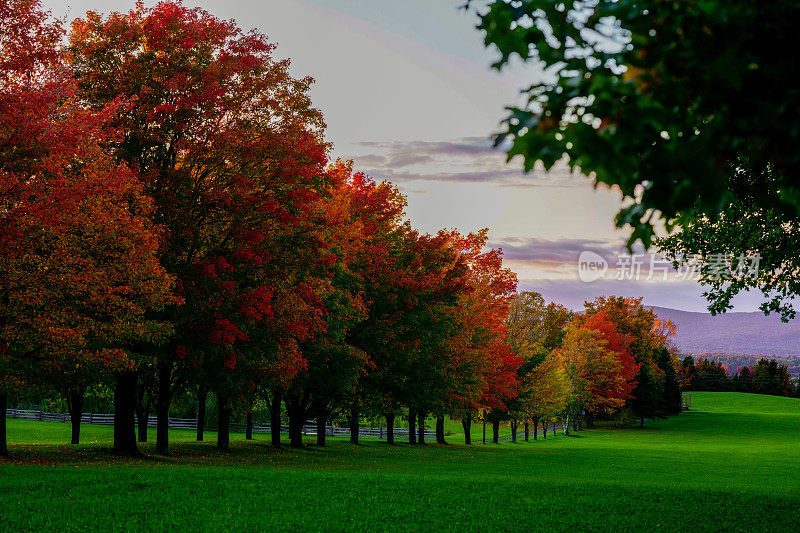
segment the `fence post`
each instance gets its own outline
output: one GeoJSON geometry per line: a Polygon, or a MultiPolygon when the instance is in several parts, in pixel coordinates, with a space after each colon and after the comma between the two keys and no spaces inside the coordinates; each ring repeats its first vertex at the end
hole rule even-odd
{"type": "Polygon", "coordinates": [[[87,423],[92,424],[93,424],[93,413],[89,413],[89,422],[87,423]]]}
{"type": "Polygon", "coordinates": [[[40,421],[44,420],[43,419],[43,414],[44,414],[42,410],[39,410],[38,419],[40,421]]]}

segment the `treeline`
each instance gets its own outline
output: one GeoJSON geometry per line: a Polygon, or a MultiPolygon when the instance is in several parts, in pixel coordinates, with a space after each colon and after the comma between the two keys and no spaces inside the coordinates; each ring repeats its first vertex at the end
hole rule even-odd
{"type": "MultiPolygon", "coordinates": [[[[168,418],[173,399],[179,391],[196,390],[201,405],[212,391],[217,405],[218,447],[228,449],[232,413],[250,413],[257,398],[267,399],[277,432],[283,405],[289,413],[291,445],[302,446],[301,427],[310,415],[324,423],[334,408],[345,411],[354,430],[365,413],[382,413],[390,423],[402,406],[420,419],[481,404],[501,405],[516,393],[515,371],[521,362],[504,345],[503,321],[517,278],[503,266],[500,251],[485,251],[486,231],[463,236],[456,231],[421,234],[404,221],[405,198],[391,184],[375,182],[342,162],[329,162],[323,119],[308,97],[311,79],[296,79],[289,75],[289,62],[273,59],[274,46],[258,33],[243,33],[235,24],[172,1],[104,17],[91,12],[74,22],[63,47],[63,29],[42,11],[39,2],[13,0],[2,4],[0,75],[0,290],[0,411],[5,412],[9,396],[37,389],[65,396],[73,417],[73,442],[79,442],[79,420],[88,387],[104,382],[114,389],[114,449],[121,453],[138,454],[135,423],[156,412],[156,453],[169,453],[168,418]]],[[[0,418],[0,453],[6,454],[5,416],[0,418]]]]}
{"type": "Polygon", "coordinates": [[[797,379],[793,379],[786,364],[779,364],[776,359],[760,358],[755,365],[741,367],[737,372],[730,374],[728,368],[721,362],[699,357],[696,362],[692,356],[687,356],[682,360],[679,372],[682,387],[686,390],[709,391],[725,391],[753,393],[782,396],[795,396],[800,397],[800,383],[797,379]]]}
{"type": "Polygon", "coordinates": [[[593,426],[596,418],[615,419],[624,425],[638,418],[642,426],[647,418],[664,417],[682,412],[682,398],[677,372],[679,363],[672,340],[677,331],[669,321],[661,321],[653,311],[643,306],[640,298],[602,297],[586,303],[583,313],[573,313],[557,303],[546,303],[539,293],[523,292],[512,300],[506,326],[509,347],[524,361],[518,371],[519,393],[508,405],[508,410],[491,410],[488,415],[495,423],[495,441],[498,420],[510,420],[513,433],[522,422],[527,432],[529,422],[533,424],[535,439],[537,427],[541,425],[546,431],[548,423],[561,419],[565,431],[593,426]]]}
{"type": "Polygon", "coordinates": [[[737,370],[743,367],[751,367],[755,365],[762,359],[770,360],[774,359],[778,365],[785,364],[790,375],[796,377],[800,376],[800,356],[796,355],[785,356],[764,354],[754,355],[749,355],[730,353],[708,352],[702,353],[688,353],[685,355],[690,355],[696,360],[703,358],[712,361],[720,362],[730,370],[737,370]]]}
{"type": "MultiPolygon", "coordinates": [[[[575,426],[622,412],[642,419],[680,411],[670,328],[637,300],[601,299],[588,304],[578,316],[531,293],[515,297],[516,276],[503,267],[500,250],[486,250],[487,231],[464,235],[452,230],[422,235],[404,220],[405,198],[391,184],[374,182],[343,161],[329,162],[323,119],[307,96],[312,80],[289,75],[289,62],[273,59],[274,46],[258,33],[243,33],[235,24],[170,1],[104,17],[91,12],[73,23],[66,42],[60,24],[47,18],[38,1],[14,0],[0,4],[0,263],[0,409],[27,394],[62,395],[73,417],[73,443],[80,442],[80,416],[88,391],[101,383],[114,391],[114,450],[126,454],[138,454],[136,421],[145,440],[148,415],[157,415],[156,453],[169,454],[168,418],[175,395],[196,394],[201,414],[210,393],[216,405],[218,448],[228,449],[232,416],[241,412],[252,426],[254,405],[264,401],[270,413],[274,445],[281,445],[281,416],[288,415],[291,446],[302,446],[302,426],[311,416],[324,426],[336,413],[345,416],[355,443],[362,419],[379,416],[392,428],[397,417],[405,417],[412,429],[432,415],[437,419],[437,440],[444,441],[444,416],[462,420],[466,427],[482,411],[493,420],[540,424],[559,417],[575,426]]],[[[5,416],[0,417],[0,454],[7,454],[5,416]]]]}

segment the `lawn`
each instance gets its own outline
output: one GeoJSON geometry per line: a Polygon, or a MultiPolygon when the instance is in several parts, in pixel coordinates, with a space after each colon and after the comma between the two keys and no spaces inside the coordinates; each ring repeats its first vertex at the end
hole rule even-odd
{"type": "Polygon", "coordinates": [[[8,421],[14,459],[0,463],[0,529],[25,531],[37,529],[146,531],[152,529],[252,530],[435,529],[470,531],[478,528],[508,530],[535,529],[654,530],[794,531],[800,521],[800,400],[729,393],[693,393],[693,410],[672,419],[652,422],[644,429],[601,429],[529,443],[467,446],[389,446],[374,441],[357,447],[338,440],[326,448],[272,451],[263,435],[249,443],[234,438],[232,453],[220,455],[211,444],[192,443],[192,432],[174,432],[173,457],[123,460],[106,454],[111,428],[84,426],[87,445],[75,448],[56,444],[68,437],[68,425],[8,421]]]}

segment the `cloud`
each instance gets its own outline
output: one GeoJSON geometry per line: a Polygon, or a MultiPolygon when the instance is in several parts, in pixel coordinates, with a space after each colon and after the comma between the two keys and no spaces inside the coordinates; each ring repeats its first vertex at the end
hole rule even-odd
{"type": "MultiPolygon", "coordinates": [[[[707,312],[708,303],[702,295],[703,288],[692,281],[652,283],[632,280],[605,280],[589,283],[585,283],[575,280],[530,280],[522,279],[519,285],[519,291],[539,291],[546,300],[558,302],[573,310],[583,310],[583,302],[592,300],[600,296],[642,297],[644,305],[665,307],[688,311],[707,312]]],[[[747,293],[739,296],[735,299],[735,312],[757,311],[760,300],[759,294],[747,293]]]]}
{"type": "Polygon", "coordinates": [[[588,239],[576,239],[550,240],[534,238],[505,238],[490,242],[489,246],[493,248],[503,248],[504,258],[508,260],[538,263],[568,263],[573,266],[581,253],[585,251],[591,251],[605,257],[609,257],[625,248],[622,242],[588,239]]]}
{"type": "Polygon", "coordinates": [[[489,138],[468,137],[451,141],[365,142],[355,145],[360,149],[366,149],[368,153],[352,156],[357,168],[378,179],[385,179],[397,184],[405,182],[422,181],[453,183],[488,183],[501,187],[520,188],[543,187],[565,187],[586,186],[588,179],[570,170],[566,164],[559,162],[546,172],[540,164],[530,173],[524,173],[520,159],[508,162],[504,147],[495,148],[489,138]]]}
{"type": "Polygon", "coordinates": [[[522,277],[531,280],[576,280],[580,279],[579,259],[584,252],[591,252],[605,261],[607,266],[601,281],[633,281],[651,284],[662,282],[674,283],[680,280],[695,280],[685,272],[680,275],[673,269],[671,264],[658,254],[646,252],[640,244],[634,246],[632,255],[628,251],[623,240],[581,239],[561,239],[551,240],[536,238],[510,238],[495,239],[488,243],[489,247],[502,249],[505,263],[522,277]]]}

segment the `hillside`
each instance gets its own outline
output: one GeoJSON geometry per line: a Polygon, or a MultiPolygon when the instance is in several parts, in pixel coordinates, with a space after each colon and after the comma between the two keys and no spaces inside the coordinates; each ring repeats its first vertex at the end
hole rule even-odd
{"type": "Polygon", "coordinates": [[[783,324],[777,316],[765,316],[760,312],[736,313],[714,316],[707,313],[691,312],[653,306],[654,311],[663,319],[669,319],[677,326],[678,332],[675,341],[677,346],[682,352],[691,354],[710,353],[721,353],[743,355],[800,356],[800,319],[783,324]]]}

